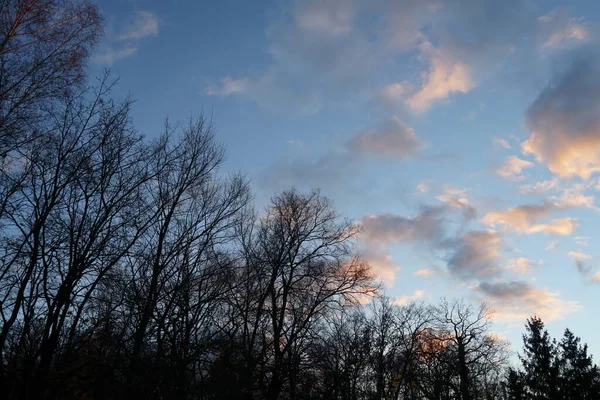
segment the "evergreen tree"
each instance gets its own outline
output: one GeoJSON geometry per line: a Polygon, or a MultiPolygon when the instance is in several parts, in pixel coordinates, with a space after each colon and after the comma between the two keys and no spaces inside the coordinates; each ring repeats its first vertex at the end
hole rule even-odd
{"type": "Polygon", "coordinates": [[[563,338],[559,344],[559,358],[558,362],[560,377],[560,398],[565,400],[570,399],[595,399],[600,398],[600,374],[598,368],[593,362],[591,355],[588,355],[586,344],[581,344],[580,338],[575,336],[569,329],[566,329],[563,338]]]}
{"type": "Polygon", "coordinates": [[[543,321],[538,317],[535,316],[527,320],[526,328],[527,332],[523,337],[524,349],[524,354],[521,358],[524,372],[524,379],[527,395],[532,400],[553,400],[558,399],[558,372],[557,347],[556,340],[552,339],[546,330],[543,321]]]}

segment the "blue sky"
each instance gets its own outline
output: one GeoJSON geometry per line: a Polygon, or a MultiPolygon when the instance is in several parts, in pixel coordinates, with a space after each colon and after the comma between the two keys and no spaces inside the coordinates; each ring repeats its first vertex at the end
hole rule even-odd
{"type": "Polygon", "coordinates": [[[213,119],[219,140],[227,146],[226,170],[246,172],[260,205],[276,192],[294,186],[300,189],[318,188],[334,201],[340,212],[363,225],[357,245],[398,304],[414,299],[434,302],[444,295],[486,301],[495,312],[495,331],[519,348],[525,317],[540,314],[555,337],[568,325],[600,358],[599,326],[596,307],[600,299],[600,261],[597,193],[600,189],[600,56],[598,51],[600,8],[591,1],[447,0],[197,1],[109,0],[99,2],[106,19],[106,35],[93,58],[91,72],[98,76],[105,67],[121,80],[114,93],[120,98],[129,94],[136,100],[133,112],[136,127],[149,138],[160,133],[165,117],[182,121],[203,111],[213,119]]]}

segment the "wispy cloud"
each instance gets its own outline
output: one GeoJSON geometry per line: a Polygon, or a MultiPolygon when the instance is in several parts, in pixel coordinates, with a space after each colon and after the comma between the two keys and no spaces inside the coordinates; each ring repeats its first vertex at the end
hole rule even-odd
{"type": "Polygon", "coordinates": [[[546,321],[552,321],[563,318],[569,314],[581,310],[582,306],[579,302],[575,301],[561,299],[558,291],[553,292],[545,289],[539,289],[525,282],[519,281],[505,281],[492,283],[484,282],[474,286],[475,292],[483,296],[495,312],[493,315],[495,319],[506,321],[521,321],[533,315],[538,315],[546,321]]]}
{"type": "Polygon", "coordinates": [[[119,39],[124,41],[139,40],[151,36],[156,36],[159,32],[159,23],[158,19],[154,13],[146,11],[138,11],[135,16],[135,17],[128,27],[118,36],[119,39]]]}
{"type": "Polygon", "coordinates": [[[428,277],[433,276],[437,274],[437,271],[431,268],[421,268],[414,273],[415,276],[428,277]]]}
{"type": "Polygon", "coordinates": [[[523,257],[519,257],[514,259],[511,259],[507,267],[508,270],[513,271],[521,275],[527,275],[531,273],[537,265],[541,265],[543,263],[540,261],[534,261],[523,257]]]}
{"type": "Polygon", "coordinates": [[[348,34],[353,30],[352,22],[354,15],[354,8],[351,0],[335,0],[331,1],[313,1],[299,2],[296,6],[296,23],[302,30],[321,33],[336,37],[348,34]]]}
{"type": "Polygon", "coordinates": [[[442,194],[438,195],[436,198],[446,204],[454,208],[462,210],[464,215],[468,219],[472,219],[476,217],[477,213],[476,209],[471,205],[467,197],[467,192],[466,190],[447,185],[445,185],[442,194]]]}
{"type": "Polygon", "coordinates": [[[524,169],[533,167],[534,165],[532,162],[525,160],[519,158],[515,156],[508,156],[505,160],[504,164],[500,167],[496,169],[496,173],[503,178],[515,181],[520,181],[526,178],[521,174],[524,169]]]}
{"type": "Polygon", "coordinates": [[[550,13],[538,18],[539,32],[542,44],[540,45],[544,49],[553,49],[559,47],[564,47],[570,44],[585,41],[589,39],[590,33],[582,18],[571,18],[563,11],[555,10],[550,13]]]}
{"type": "Polygon", "coordinates": [[[511,149],[512,147],[509,141],[507,140],[502,138],[494,137],[493,140],[493,144],[499,147],[506,149],[511,149]]]}
{"type": "Polygon", "coordinates": [[[429,186],[427,182],[419,182],[421,183],[417,184],[416,191],[417,193],[422,194],[427,193],[429,190],[429,186]]]}
{"type": "Polygon", "coordinates": [[[528,184],[520,186],[519,191],[523,194],[534,195],[538,195],[543,194],[557,187],[558,185],[558,179],[552,179],[550,180],[546,180],[537,182],[533,184],[528,184]]]}
{"type": "Polygon", "coordinates": [[[402,306],[413,302],[421,299],[425,296],[426,292],[425,290],[417,290],[411,295],[403,295],[396,298],[393,301],[394,304],[402,306]]]}
{"type": "Polygon", "coordinates": [[[117,61],[131,56],[137,53],[140,41],[151,36],[155,36],[159,34],[159,21],[154,13],[147,11],[138,11],[121,32],[115,35],[108,35],[106,42],[101,45],[99,50],[93,58],[93,61],[99,64],[111,65],[117,61]]]}
{"type": "Polygon", "coordinates": [[[234,79],[229,76],[221,78],[218,84],[209,86],[206,90],[206,94],[212,96],[226,96],[237,93],[243,93],[247,91],[248,87],[248,79],[234,79]]]}
{"type": "Polygon", "coordinates": [[[527,234],[543,233],[553,235],[569,235],[573,233],[578,226],[578,220],[575,218],[559,218],[544,222],[539,221],[561,208],[556,205],[548,202],[541,203],[543,204],[524,205],[518,206],[501,211],[493,211],[486,214],[480,221],[484,224],[493,227],[502,226],[516,233],[527,234]]]}
{"type": "Polygon", "coordinates": [[[100,64],[111,65],[118,60],[123,59],[129,57],[133,55],[137,52],[137,47],[131,46],[118,49],[112,47],[108,47],[94,57],[94,61],[100,64]]]}
{"type": "Polygon", "coordinates": [[[293,185],[301,182],[311,184],[318,187],[333,182],[342,183],[342,177],[348,173],[349,166],[355,165],[359,161],[374,160],[391,162],[398,161],[405,161],[418,155],[424,145],[412,128],[396,117],[391,117],[371,129],[358,131],[336,151],[331,150],[311,160],[303,158],[295,158],[287,160],[280,160],[265,170],[260,177],[260,184],[264,187],[280,187],[293,185]]]}
{"type": "Polygon", "coordinates": [[[434,102],[445,99],[455,93],[468,93],[474,86],[471,69],[467,64],[453,59],[451,55],[442,50],[434,48],[428,41],[421,45],[422,56],[429,61],[430,66],[428,72],[422,74],[422,87],[406,101],[412,110],[419,113],[427,110],[434,102]]]}

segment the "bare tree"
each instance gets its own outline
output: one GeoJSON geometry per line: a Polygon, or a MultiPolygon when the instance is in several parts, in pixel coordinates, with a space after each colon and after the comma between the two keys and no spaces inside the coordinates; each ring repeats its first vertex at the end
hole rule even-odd
{"type": "Polygon", "coordinates": [[[290,371],[300,365],[305,356],[310,337],[320,318],[348,304],[355,303],[357,296],[376,292],[368,266],[352,254],[352,239],[356,232],[355,226],[349,222],[341,220],[328,200],[316,192],[304,195],[292,190],[274,197],[267,211],[256,223],[256,228],[247,228],[245,232],[250,236],[243,241],[244,259],[248,264],[242,272],[241,283],[234,298],[242,319],[241,336],[247,353],[248,367],[261,369],[259,382],[264,398],[277,399],[285,385],[293,399],[297,388],[290,371]]]}
{"type": "Polygon", "coordinates": [[[82,84],[84,80],[84,64],[91,48],[97,41],[102,33],[102,20],[97,7],[86,0],[0,0],[0,156],[4,157],[17,146],[37,135],[37,125],[53,107],[52,101],[68,96],[74,85],[82,84]]]}
{"type": "Polygon", "coordinates": [[[507,356],[505,344],[490,333],[491,328],[490,313],[485,304],[481,304],[477,309],[461,300],[450,301],[443,299],[440,305],[435,308],[436,322],[436,335],[431,338],[446,347],[450,346],[456,353],[455,368],[458,372],[459,380],[459,391],[461,400],[470,400],[473,396],[479,375],[482,370],[489,374],[489,369],[501,368],[507,356]]]}
{"type": "Polygon", "coordinates": [[[141,369],[142,352],[145,344],[154,343],[157,358],[163,354],[163,346],[168,343],[182,378],[186,376],[187,365],[194,356],[190,349],[192,338],[203,328],[202,321],[207,321],[204,313],[214,310],[214,301],[224,295],[217,283],[217,279],[223,271],[220,264],[226,257],[221,254],[230,240],[238,216],[249,200],[247,187],[242,177],[236,176],[223,180],[216,175],[225,155],[222,147],[214,142],[212,127],[201,117],[190,122],[179,141],[173,141],[174,128],[167,124],[166,132],[155,145],[153,173],[154,178],[148,182],[147,191],[151,206],[149,212],[153,223],[143,235],[135,253],[130,260],[131,286],[139,306],[132,332],[132,351],[127,383],[132,388],[141,369]]]}
{"type": "Polygon", "coordinates": [[[6,341],[11,331],[19,337],[17,346],[10,350],[15,354],[20,354],[34,322],[42,328],[36,340],[35,362],[29,363],[26,375],[37,382],[36,387],[43,391],[46,376],[61,344],[74,353],[73,340],[81,328],[82,313],[98,285],[129,250],[148,221],[140,221],[138,213],[143,202],[140,196],[141,185],[149,178],[145,168],[147,156],[139,136],[132,130],[129,120],[129,101],[118,105],[106,98],[111,85],[102,84],[92,96],[86,91],[65,100],[60,114],[46,124],[47,133],[21,148],[19,162],[28,166],[27,181],[20,184],[11,197],[2,219],[4,227],[0,249],[4,256],[0,264],[3,281],[11,284],[1,287],[3,328],[0,332],[0,349],[7,350],[6,341]],[[19,333],[13,331],[18,320],[19,333]]]}

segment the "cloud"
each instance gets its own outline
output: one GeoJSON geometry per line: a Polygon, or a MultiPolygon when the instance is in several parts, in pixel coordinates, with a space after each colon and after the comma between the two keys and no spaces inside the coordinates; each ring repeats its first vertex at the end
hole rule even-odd
{"type": "Polygon", "coordinates": [[[539,30],[540,38],[542,43],[541,47],[544,49],[553,49],[567,46],[571,44],[588,40],[590,34],[582,19],[575,18],[571,18],[564,12],[555,10],[550,13],[538,18],[539,30]]]}
{"type": "Polygon", "coordinates": [[[468,199],[466,196],[466,190],[453,187],[445,184],[444,189],[442,194],[437,196],[436,198],[446,204],[454,208],[462,210],[464,215],[466,219],[472,219],[476,217],[477,213],[476,209],[470,204],[468,199]]]}
{"type": "Polygon", "coordinates": [[[401,267],[394,262],[392,256],[384,247],[376,245],[372,245],[368,246],[363,246],[363,248],[360,252],[361,256],[368,262],[375,277],[381,281],[385,286],[390,287],[394,284],[397,274],[401,271],[401,267]]]}
{"type": "Polygon", "coordinates": [[[370,215],[362,218],[359,223],[362,228],[360,239],[366,242],[384,244],[415,242],[439,242],[443,236],[443,228],[444,208],[423,206],[419,212],[413,217],[405,217],[393,214],[387,213],[376,215],[370,215]]]}
{"type": "Polygon", "coordinates": [[[511,4],[500,8],[494,0],[484,0],[485,6],[474,6],[468,0],[418,0],[402,1],[329,0],[292,2],[291,7],[284,7],[278,17],[267,24],[268,50],[273,62],[255,76],[237,76],[248,81],[248,89],[243,93],[247,98],[273,110],[285,107],[304,113],[317,113],[325,106],[338,101],[348,102],[348,95],[352,93],[352,101],[369,101],[378,95],[372,88],[384,88],[380,94],[382,102],[397,104],[404,101],[414,112],[424,112],[436,102],[458,93],[466,93],[475,87],[475,68],[482,76],[510,52],[514,40],[521,39],[523,30],[530,30],[531,21],[524,22],[527,9],[518,0],[507,0],[511,4]],[[419,83],[409,74],[410,80],[390,81],[387,67],[399,68],[398,58],[409,59],[416,56],[424,63],[424,69],[419,83]]]}
{"type": "Polygon", "coordinates": [[[506,281],[493,283],[483,282],[473,287],[478,294],[482,295],[494,310],[494,318],[499,320],[508,321],[522,321],[536,314],[548,322],[563,318],[568,314],[581,310],[582,306],[576,301],[567,301],[560,298],[560,292],[552,292],[548,290],[536,288],[525,282],[519,281],[506,281]]]}
{"type": "Polygon", "coordinates": [[[312,115],[321,111],[324,105],[329,105],[337,101],[347,102],[349,98],[357,102],[368,99],[367,91],[373,76],[383,69],[389,56],[377,41],[370,40],[369,31],[353,29],[356,2],[340,0],[295,2],[289,8],[284,8],[280,18],[272,20],[267,26],[268,51],[272,61],[263,71],[251,76],[239,76],[232,79],[246,82],[244,91],[239,93],[270,111],[289,110],[305,115],[312,115]]]}
{"type": "Polygon", "coordinates": [[[422,87],[406,101],[412,110],[418,113],[424,112],[435,102],[446,98],[455,93],[468,93],[474,86],[470,67],[464,63],[456,60],[448,53],[440,49],[437,49],[428,42],[424,42],[421,47],[421,51],[430,64],[428,72],[422,74],[422,87]]]}
{"type": "Polygon", "coordinates": [[[145,11],[138,11],[129,27],[119,35],[119,40],[137,40],[152,36],[158,35],[159,31],[159,23],[156,15],[151,12],[145,11]]]}
{"type": "Polygon", "coordinates": [[[395,299],[394,298],[393,304],[401,306],[403,306],[416,301],[423,298],[425,294],[425,290],[417,290],[411,295],[404,295],[400,296],[395,299]]]}
{"type": "Polygon", "coordinates": [[[391,117],[376,129],[360,133],[349,142],[348,147],[351,152],[358,155],[366,155],[389,156],[401,159],[412,156],[422,147],[422,143],[417,137],[413,129],[396,117],[391,117]]]}
{"type": "Polygon", "coordinates": [[[352,20],[354,16],[354,9],[350,0],[325,0],[318,1],[314,0],[297,4],[295,13],[297,26],[306,31],[322,33],[331,36],[336,37],[348,34],[352,31],[352,20]]]}
{"type": "Polygon", "coordinates": [[[519,190],[521,194],[533,195],[537,195],[545,193],[558,186],[558,179],[552,179],[550,180],[546,180],[538,182],[532,184],[524,185],[520,186],[519,190]]]}
{"type": "Polygon", "coordinates": [[[379,100],[385,105],[390,108],[395,109],[400,103],[404,101],[405,97],[409,95],[413,90],[412,84],[405,82],[395,82],[386,85],[379,91],[378,96],[379,100]]]}
{"type": "Polygon", "coordinates": [[[344,176],[350,176],[348,169],[356,166],[358,160],[365,158],[372,158],[376,156],[380,159],[385,158],[389,160],[406,160],[417,155],[423,144],[412,129],[396,117],[391,117],[373,129],[358,132],[339,149],[326,152],[315,159],[307,160],[300,157],[285,160],[281,159],[266,169],[259,178],[259,184],[264,187],[289,187],[300,183],[320,187],[335,184],[342,184],[344,176]]]}
{"type": "Polygon", "coordinates": [[[111,65],[118,60],[126,58],[133,55],[137,52],[137,47],[129,46],[119,49],[115,49],[112,47],[108,46],[98,52],[93,58],[94,62],[105,65],[111,65]]]}
{"type": "Polygon", "coordinates": [[[417,193],[424,194],[422,193],[427,193],[429,189],[428,183],[426,182],[421,182],[417,185],[416,189],[417,193]]]}
{"type": "Polygon", "coordinates": [[[525,169],[534,166],[532,162],[525,160],[519,158],[515,156],[506,157],[504,165],[496,169],[496,173],[503,178],[515,181],[523,180],[524,176],[520,173],[525,169]]]}
{"type": "Polygon", "coordinates": [[[448,268],[450,273],[462,279],[469,279],[480,278],[499,274],[501,270],[498,265],[501,242],[501,237],[497,232],[491,231],[469,231],[459,238],[451,242],[450,248],[452,249],[448,261],[448,268]]]}
{"type": "Polygon", "coordinates": [[[597,283],[600,284],[600,270],[592,275],[591,280],[593,283],[597,283]]]}
{"type": "Polygon", "coordinates": [[[535,266],[541,264],[541,261],[538,262],[521,257],[520,257],[510,260],[509,264],[507,267],[507,269],[515,272],[521,275],[525,275],[530,274],[535,266]]]}
{"type": "Polygon", "coordinates": [[[433,269],[429,268],[421,268],[414,273],[415,276],[419,276],[426,277],[432,276],[437,274],[437,271],[433,269]]]}
{"type": "Polygon", "coordinates": [[[597,57],[589,54],[575,56],[564,72],[555,74],[528,109],[526,113],[526,126],[530,133],[529,138],[522,143],[523,154],[532,154],[540,164],[547,166],[552,172],[562,177],[570,177],[577,176],[585,180],[600,170],[600,114],[597,110],[600,106],[600,64],[597,57]]]}
{"type": "Polygon", "coordinates": [[[540,223],[539,220],[546,217],[559,208],[555,205],[547,202],[536,205],[523,205],[514,207],[504,211],[493,211],[486,214],[480,222],[491,227],[503,226],[517,233],[526,234],[543,233],[553,235],[569,235],[573,233],[578,226],[578,220],[575,218],[564,218],[554,219],[545,223],[540,223]]]}
{"type": "Polygon", "coordinates": [[[583,236],[576,236],[574,239],[575,242],[581,246],[588,246],[589,242],[589,237],[583,236]]]}
{"type": "Polygon", "coordinates": [[[568,256],[576,260],[587,260],[591,259],[591,256],[580,251],[570,251],[569,253],[568,251],[568,256]]]}
{"type": "Polygon", "coordinates": [[[578,271],[584,278],[588,279],[592,282],[595,282],[594,277],[596,275],[591,273],[595,267],[591,256],[579,250],[580,251],[569,251],[568,256],[574,260],[576,267],[578,271]]]}
{"type": "Polygon", "coordinates": [[[495,137],[493,139],[493,144],[497,146],[501,147],[505,149],[511,149],[512,147],[509,142],[506,139],[495,137]]]}
{"type": "Polygon", "coordinates": [[[243,93],[247,91],[248,87],[248,79],[234,79],[228,76],[221,78],[219,84],[210,86],[206,90],[206,94],[212,96],[226,96],[237,93],[243,93]]]}
{"type": "Polygon", "coordinates": [[[560,196],[553,196],[548,199],[558,208],[567,208],[582,207],[592,209],[596,209],[594,196],[588,196],[584,195],[585,186],[581,184],[577,184],[573,186],[565,189],[560,196]]]}
{"type": "Polygon", "coordinates": [[[106,41],[99,48],[98,52],[93,56],[92,60],[96,63],[110,66],[117,61],[132,56],[138,52],[139,42],[145,38],[158,35],[159,31],[159,23],[158,19],[154,13],[147,11],[138,11],[129,23],[127,28],[117,35],[107,35],[106,41]]]}

